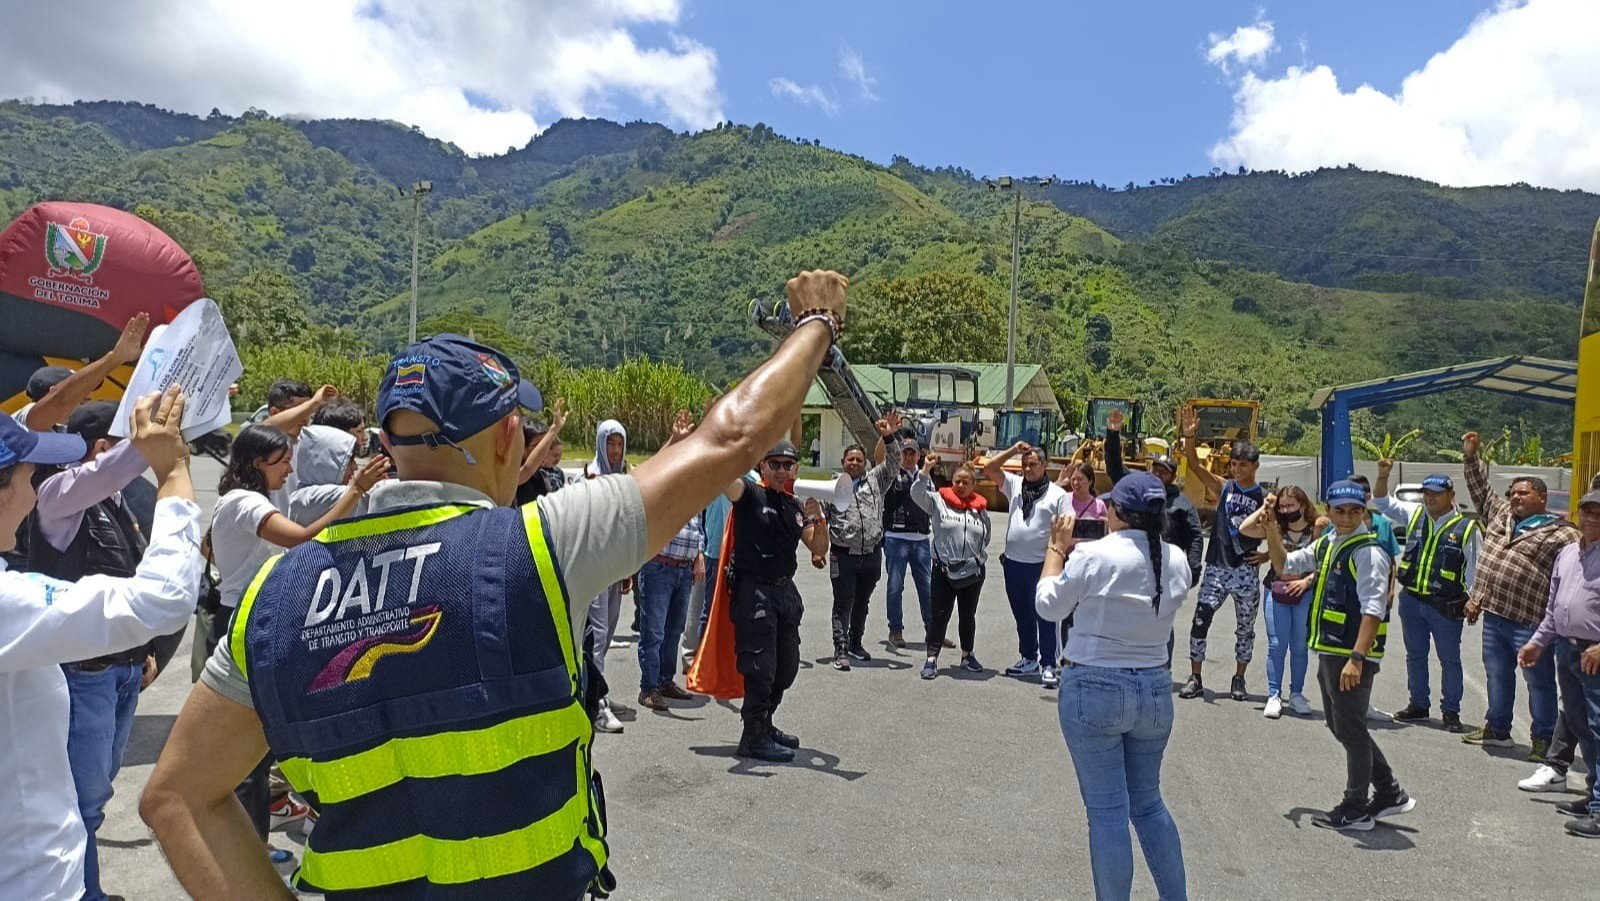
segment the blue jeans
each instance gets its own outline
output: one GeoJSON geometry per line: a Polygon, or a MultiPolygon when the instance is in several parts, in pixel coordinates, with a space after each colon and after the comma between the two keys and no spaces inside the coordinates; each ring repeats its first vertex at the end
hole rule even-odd
{"type": "Polygon", "coordinates": [[[640,692],[649,692],[672,681],[676,674],[678,645],[684,629],[689,598],[694,581],[692,568],[688,566],[671,566],[652,560],[640,569],[637,600],[640,614],[640,634],[637,649],[640,668],[640,692]]]}
{"type": "Polygon", "coordinates": [[[1290,670],[1290,694],[1303,694],[1309,658],[1309,610],[1311,603],[1311,590],[1306,591],[1298,605],[1285,605],[1271,599],[1270,590],[1263,587],[1263,607],[1265,611],[1268,643],[1267,676],[1268,694],[1285,698],[1282,688],[1285,657],[1287,653],[1290,670]]]}
{"type": "MultiPolygon", "coordinates": [[[[1516,672],[1519,668],[1516,659],[1517,652],[1532,636],[1536,629],[1535,625],[1523,625],[1491,613],[1485,613],[1482,618],[1483,634],[1483,660],[1487,679],[1488,709],[1485,719],[1488,727],[1500,733],[1509,733],[1511,725],[1515,695],[1516,672]]],[[[1533,668],[1521,669],[1527,683],[1532,738],[1547,740],[1552,739],[1557,713],[1557,696],[1553,655],[1544,654],[1533,668]]]]}
{"type": "Polygon", "coordinates": [[[119,770],[136,711],[142,675],[142,665],[115,665],[96,672],[84,672],[70,664],[62,667],[69,688],[70,712],[67,753],[77,795],[79,810],[88,838],[84,859],[85,900],[100,901],[106,897],[99,884],[96,832],[105,819],[104,808],[113,795],[113,781],[119,770]]]}
{"type": "Polygon", "coordinates": [[[1042,573],[1043,563],[1021,563],[1002,556],[1001,560],[1006,593],[1017,626],[1019,654],[1023,660],[1034,660],[1044,665],[1055,666],[1057,658],[1057,624],[1044,620],[1037,615],[1035,603],[1036,589],[1042,573]]]}
{"type": "Polygon", "coordinates": [[[1600,732],[1600,675],[1589,675],[1582,672],[1580,664],[1581,655],[1589,643],[1577,644],[1565,638],[1558,638],[1553,649],[1547,648],[1543,656],[1547,657],[1554,649],[1556,671],[1566,723],[1576,739],[1590,773],[1590,789],[1589,810],[1590,814],[1600,814],[1600,764],[1596,764],[1597,750],[1597,736],[1600,732]]]}
{"type": "Polygon", "coordinates": [[[1461,657],[1461,645],[1464,620],[1453,620],[1440,613],[1430,604],[1413,596],[1409,591],[1401,590],[1398,605],[1406,656],[1407,676],[1410,704],[1423,710],[1430,710],[1429,657],[1430,638],[1439,656],[1442,686],[1441,711],[1459,714],[1464,691],[1464,681],[1461,657]]]}
{"type": "Polygon", "coordinates": [[[1160,769],[1173,722],[1172,677],[1168,668],[1122,669],[1075,665],[1063,668],[1058,707],[1060,725],[1073,762],[1088,818],[1091,862],[1097,899],[1125,899],[1130,896],[1134,870],[1128,823],[1133,825],[1160,899],[1186,899],[1186,881],[1179,832],[1160,794],[1160,769]]]}
{"type": "Polygon", "coordinates": [[[888,627],[891,632],[903,632],[903,598],[906,569],[909,563],[912,578],[918,597],[924,629],[931,623],[931,541],[918,541],[885,536],[883,543],[884,558],[887,569],[887,603],[888,627]]]}

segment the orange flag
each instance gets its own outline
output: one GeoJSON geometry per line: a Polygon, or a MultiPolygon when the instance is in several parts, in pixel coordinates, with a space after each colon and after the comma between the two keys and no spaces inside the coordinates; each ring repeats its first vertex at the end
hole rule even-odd
{"type": "Polygon", "coordinates": [[[737,667],[733,626],[729,613],[732,600],[726,574],[727,566],[732,559],[734,530],[731,513],[722,537],[710,607],[706,629],[687,677],[688,691],[726,700],[742,698],[744,694],[744,680],[737,667]]]}

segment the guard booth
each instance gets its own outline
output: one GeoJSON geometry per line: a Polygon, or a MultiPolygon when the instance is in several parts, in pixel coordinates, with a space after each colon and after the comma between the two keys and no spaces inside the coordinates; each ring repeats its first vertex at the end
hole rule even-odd
{"type": "Polygon", "coordinates": [[[1577,364],[1573,362],[1514,355],[1318,390],[1313,397],[1309,408],[1321,410],[1322,420],[1320,480],[1323,496],[1330,484],[1354,472],[1354,458],[1350,434],[1350,411],[1458,389],[1475,389],[1575,407],[1577,386],[1577,364]]]}

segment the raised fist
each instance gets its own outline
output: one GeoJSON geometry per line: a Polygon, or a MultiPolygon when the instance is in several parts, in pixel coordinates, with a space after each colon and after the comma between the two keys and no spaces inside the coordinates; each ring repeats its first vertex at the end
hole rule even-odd
{"type": "Polygon", "coordinates": [[[1377,464],[1380,478],[1388,477],[1391,474],[1395,461],[1387,459],[1380,459],[1377,464]]]}
{"type": "Polygon", "coordinates": [[[841,325],[845,320],[846,296],[848,278],[831,270],[811,270],[802,272],[786,283],[786,292],[791,312],[797,321],[804,313],[816,310],[825,310],[833,314],[841,325]]]}
{"type": "Polygon", "coordinates": [[[1465,457],[1470,459],[1476,457],[1479,451],[1481,440],[1478,432],[1474,431],[1468,431],[1462,437],[1462,450],[1465,457]]]}
{"type": "Polygon", "coordinates": [[[1112,410],[1107,419],[1107,430],[1112,431],[1121,432],[1123,428],[1125,420],[1123,412],[1119,407],[1112,410]]]}

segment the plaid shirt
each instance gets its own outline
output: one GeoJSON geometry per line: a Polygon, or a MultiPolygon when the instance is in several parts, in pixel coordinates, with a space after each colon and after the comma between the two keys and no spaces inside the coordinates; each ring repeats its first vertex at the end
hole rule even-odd
{"type": "Polygon", "coordinates": [[[1570,523],[1563,519],[1516,534],[1508,502],[1494,491],[1489,482],[1487,466],[1480,457],[1466,460],[1465,475],[1470,493],[1483,521],[1483,543],[1478,557],[1471,599],[1487,612],[1524,625],[1537,626],[1544,619],[1556,557],[1562,548],[1577,539],[1579,531],[1570,523]]]}
{"type": "Polygon", "coordinates": [[[706,539],[703,522],[703,514],[697,514],[677,533],[661,555],[678,560],[691,561],[705,552],[706,546],[706,539]]]}

